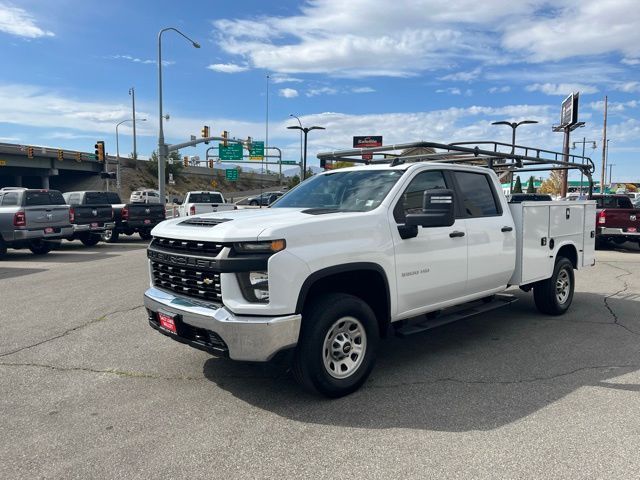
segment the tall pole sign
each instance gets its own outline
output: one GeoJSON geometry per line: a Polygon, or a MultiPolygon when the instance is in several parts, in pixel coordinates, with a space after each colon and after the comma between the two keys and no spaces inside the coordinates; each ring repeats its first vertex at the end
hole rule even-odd
{"type": "MultiPolygon", "coordinates": [[[[569,162],[570,132],[577,128],[584,126],[584,122],[578,122],[579,92],[573,92],[562,102],[561,109],[560,125],[553,127],[553,132],[564,132],[563,151],[563,162],[569,162]]],[[[560,197],[566,197],[568,189],[568,172],[565,168],[561,173],[562,179],[560,197]]]]}

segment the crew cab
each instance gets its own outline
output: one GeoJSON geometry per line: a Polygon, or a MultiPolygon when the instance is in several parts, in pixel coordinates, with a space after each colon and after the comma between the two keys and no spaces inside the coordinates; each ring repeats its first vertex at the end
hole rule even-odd
{"type": "Polygon", "coordinates": [[[597,203],[597,217],[596,246],[599,248],[604,246],[608,242],[613,242],[617,244],[622,244],[627,241],[636,242],[640,245],[640,209],[635,208],[631,200],[627,195],[618,194],[616,195],[593,195],[592,197],[597,203]]]}
{"type": "Polygon", "coordinates": [[[61,193],[56,190],[30,189],[18,187],[5,187],[0,190],[0,258],[5,254],[8,248],[20,249],[29,248],[32,253],[40,255],[46,254],[57,244],[61,238],[65,238],[74,232],[70,222],[69,208],[66,204],[61,193]]]}
{"type": "Polygon", "coordinates": [[[243,361],[268,361],[281,351],[292,350],[294,376],[305,387],[331,397],[346,395],[360,387],[372,370],[380,338],[391,331],[403,336],[511,303],[514,297],[501,294],[512,285],[533,293],[536,306],[542,314],[561,315],[571,306],[574,289],[574,270],[594,265],[595,203],[590,201],[507,203],[495,171],[484,167],[438,163],[408,163],[396,165],[373,165],[332,170],[309,178],[265,210],[249,209],[167,220],[154,228],[148,254],[151,285],[143,297],[151,327],[173,339],[199,349],[243,361]]]}
{"type": "Polygon", "coordinates": [[[70,217],[73,228],[73,234],[66,239],[69,241],[78,239],[86,246],[92,246],[97,244],[100,240],[103,233],[108,230],[112,230],[115,226],[113,209],[110,203],[110,197],[109,192],[95,191],[77,191],[73,192],[67,192],[62,195],[69,206],[70,204],[70,217]]]}
{"type": "Polygon", "coordinates": [[[226,202],[223,196],[220,192],[210,191],[191,191],[186,194],[184,201],[181,205],[178,206],[178,214],[180,217],[208,213],[232,210],[236,210],[238,206],[226,202]]]}
{"type": "Polygon", "coordinates": [[[155,226],[166,218],[166,214],[165,205],[158,203],[153,203],[149,204],[137,203],[123,204],[118,194],[114,192],[105,192],[108,200],[113,210],[114,220],[114,227],[111,229],[106,229],[102,236],[103,240],[110,243],[114,243],[118,241],[120,234],[132,235],[137,232],[143,240],[151,240],[150,230],[155,226]]]}

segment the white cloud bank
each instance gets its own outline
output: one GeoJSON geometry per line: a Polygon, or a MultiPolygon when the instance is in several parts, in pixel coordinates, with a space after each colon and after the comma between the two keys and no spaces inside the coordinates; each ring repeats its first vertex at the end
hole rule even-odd
{"type": "Polygon", "coordinates": [[[43,37],[51,37],[55,35],[52,31],[45,30],[37,25],[33,16],[25,10],[3,2],[0,2],[0,31],[15,36],[32,39],[43,37]]]}

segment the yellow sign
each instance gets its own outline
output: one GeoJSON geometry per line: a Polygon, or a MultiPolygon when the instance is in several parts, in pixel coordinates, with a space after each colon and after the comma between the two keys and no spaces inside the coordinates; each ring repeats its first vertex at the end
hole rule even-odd
{"type": "Polygon", "coordinates": [[[0,166],[6,166],[7,162],[6,160],[0,160],[0,166]]]}
{"type": "Polygon", "coordinates": [[[216,180],[212,180],[211,182],[211,186],[214,188],[218,187],[217,186],[217,184],[216,180]]]}

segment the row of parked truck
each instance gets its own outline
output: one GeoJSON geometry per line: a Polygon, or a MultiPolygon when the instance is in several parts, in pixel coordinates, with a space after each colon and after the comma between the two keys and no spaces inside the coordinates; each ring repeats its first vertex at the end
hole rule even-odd
{"type": "MultiPolygon", "coordinates": [[[[35,254],[47,254],[63,240],[80,240],[85,246],[94,246],[101,240],[111,243],[117,242],[120,235],[132,235],[138,233],[143,240],[151,239],[151,229],[166,218],[165,206],[160,203],[141,203],[137,202],[123,203],[118,193],[103,191],[78,191],[62,193],[56,190],[32,189],[17,187],[0,188],[0,258],[4,255],[8,248],[20,249],[28,248],[35,254]]],[[[178,207],[177,216],[186,216],[203,213],[237,209],[235,205],[226,203],[222,194],[218,192],[197,191],[187,193],[183,204],[178,207]]]]}

